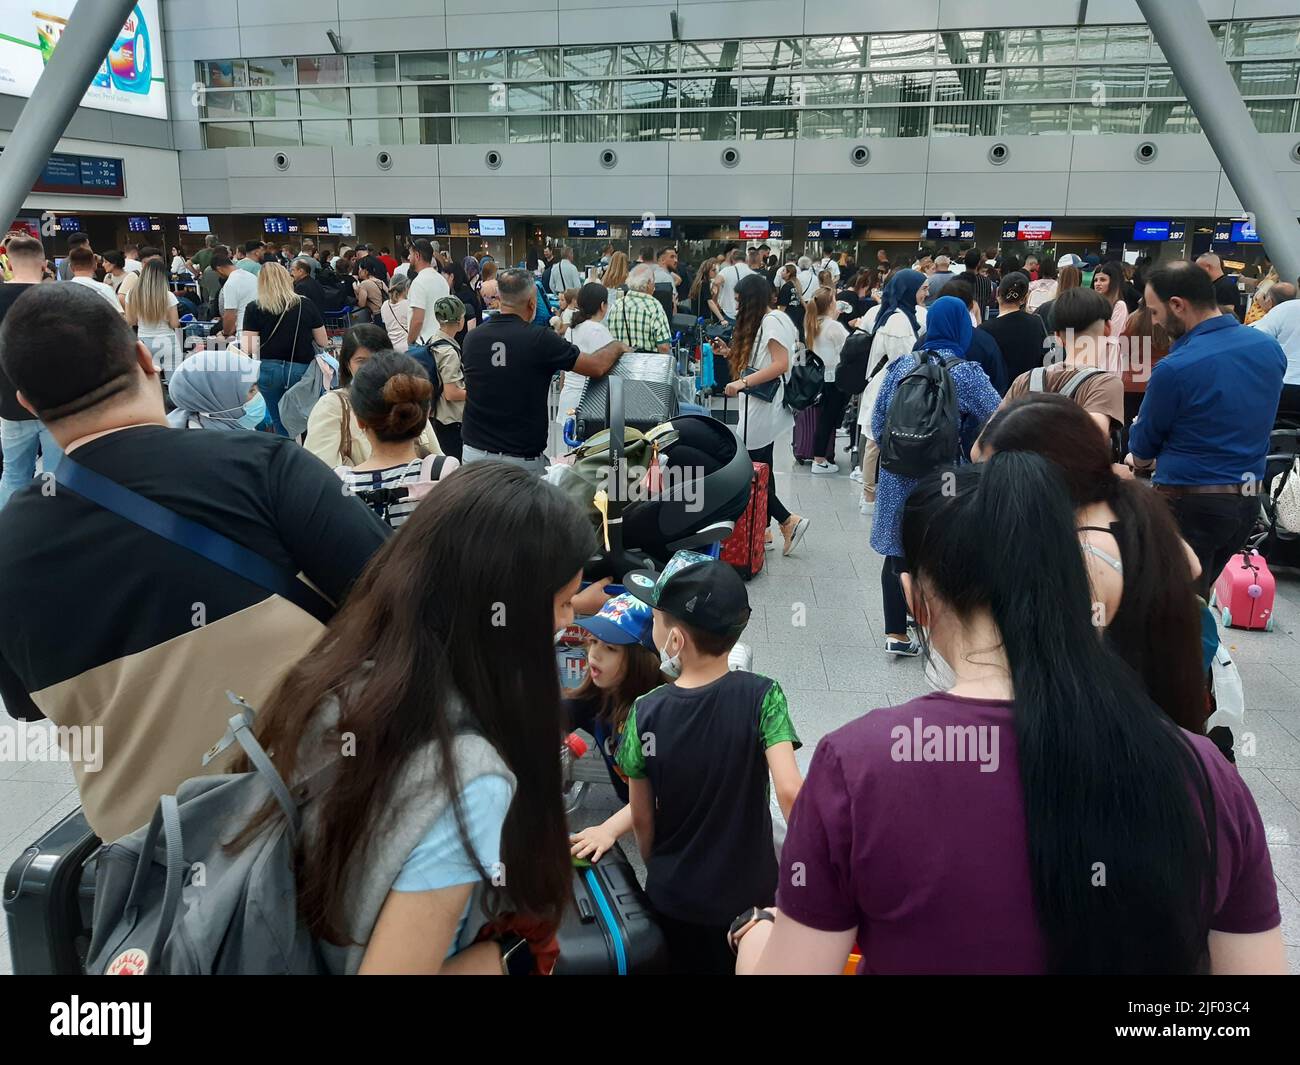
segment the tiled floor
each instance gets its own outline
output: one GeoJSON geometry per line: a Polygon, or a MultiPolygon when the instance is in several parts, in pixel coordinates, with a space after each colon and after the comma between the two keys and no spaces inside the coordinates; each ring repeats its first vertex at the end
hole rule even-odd
{"type": "MultiPolygon", "coordinates": [[[[879,584],[880,561],[867,544],[870,520],[858,514],[858,491],[845,474],[817,478],[790,463],[788,449],[778,448],[777,492],[789,507],[811,519],[811,528],[794,558],[768,553],[768,570],[748,585],[755,616],[743,640],[754,648],[754,668],[779,680],[788,693],[793,718],[805,745],[797,757],[805,771],[819,737],[873,708],[898,703],[929,690],[920,660],[888,659],[881,651],[883,636],[879,584]]],[[[1300,579],[1293,575],[1280,580],[1276,631],[1265,634],[1230,630],[1227,641],[1242,671],[1248,713],[1246,731],[1254,740],[1254,755],[1240,754],[1238,764],[1261,810],[1277,877],[1291,971],[1300,974],[1300,579]]],[[[0,870],[6,869],[26,844],[76,806],[76,794],[65,766],[0,762],[0,870]]],[[[591,785],[579,815],[589,824],[612,810],[613,794],[607,783],[591,785]]],[[[10,970],[6,934],[0,930],[0,974],[10,970]]],[[[596,765],[595,780],[604,772],[596,765]]]]}

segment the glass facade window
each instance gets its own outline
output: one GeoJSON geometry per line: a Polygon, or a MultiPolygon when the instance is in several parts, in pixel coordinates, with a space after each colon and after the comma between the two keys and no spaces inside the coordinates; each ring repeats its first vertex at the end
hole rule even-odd
{"type": "Polygon", "coordinates": [[[301,113],[304,118],[323,118],[346,117],[348,113],[348,104],[347,91],[343,89],[304,89],[299,92],[301,113]]]}
{"type": "Polygon", "coordinates": [[[1234,57],[1289,55],[1300,53],[1300,19],[1286,19],[1242,21],[1232,24],[1227,34],[1227,55],[1234,57]]]}
{"type": "Polygon", "coordinates": [[[867,57],[866,43],[867,39],[865,35],[847,35],[834,37],[810,38],[806,44],[804,52],[804,65],[811,69],[853,69],[865,66],[867,57]]]}
{"type": "Polygon", "coordinates": [[[252,113],[255,118],[266,119],[298,117],[299,113],[298,95],[297,91],[253,91],[251,95],[252,99],[252,113]]]}
{"type": "Polygon", "coordinates": [[[346,119],[336,121],[302,121],[302,144],[307,145],[317,145],[322,146],[345,145],[351,143],[349,123],[346,119]]]}
{"type": "MultiPolygon", "coordinates": [[[[195,79],[206,88],[199,115],[208,147],[297,143],[314,144],[455,143],[658,140],[1030,135],[1114,133],[1200,133],[1197,121],[1146,25],[999,27],[935,32],[885,32],[794,37],[576,45],[203,60],[195,64],[195,79]]],[[[1292,133],[1300,119],[1300,17],[1219,22],[1211,25],[1255,122],[1265,133],[1292,133]]]]}
{"type": "Polygon", "coordinates": [[[269,121],[254,123],[253,128],[255,145],[269,147],[296,146],[302,143],[299,123],[295,121],[269,121]]]}
{"type": "Polygon", "coordinates": [[[584,78],[615,75],[617,67],[617,48],[609,46],[585,47],[565,48],[563,53],[562,70],[564,77],[584,78]]]}
{"type": "Polygon", "coordinates": [[[384,118],[382,119],[353,119],[351,123],[352,131],[352,144],[359,146],[376,146],[403,143],[403,121],[396,118],[384,118]]]}
{"type": "Polygon", "coordinates": [[[396,86],[383,86],[372,88],[354,88],[350,90],[351,114],[356,115],[399,115],[402,111],[402,89],[396,86]]]}
{"type": "Polygon", "coordinates": [[[679,63],[679,47],[676,43],[666,44],[623,45],[620,51],[620,71],[625,74],[657,74],[677,71],[679,63]]]}
{"type": "Polygon", "coordinates": [[[421,80],[443,81],[449,78],[449,59],[447,52],[417,52],[399,54],[399,65],[402,81],[421,80]]]}
{"type": "Polygon", "coordinates": [[[391,54],[377,54],[373,55],[354,55],[348,57],[348,82],[353,83],[380,82],[394,82],[398,81],[396,56],[391,54]]]}

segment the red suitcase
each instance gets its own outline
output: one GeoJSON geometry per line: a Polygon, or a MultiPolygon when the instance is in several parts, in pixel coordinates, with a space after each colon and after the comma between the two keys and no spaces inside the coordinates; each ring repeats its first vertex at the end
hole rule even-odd
{"type": "Polygon", "coordinates": [[[1224,626],[1252,630],[1272,631],[1274,626],[1273,612],[1276,590],[1275,580],[1264,557],[1254,550],[1233,556],[1217,579],[1214,588],[1214,599],[1221,613],[1224,626]]]}
{"type": "Polygon", "coordinates": [[[815,439],[820,406],[815,404],[796,414],[793,432],[792,448],[795,461],[801,465],[807,465],[814,457],[815,439]]]}
{"type": "Polygon", "coordinates": [[[743,579],[749,580],[762,571],[765,559],[765,534],[768,527],[768,485],[771,472],[768,464],[755,462],[749,502],[745,510],[737,521],[732,535],[721,543],[721,559],[734,567],[743,579]]]}

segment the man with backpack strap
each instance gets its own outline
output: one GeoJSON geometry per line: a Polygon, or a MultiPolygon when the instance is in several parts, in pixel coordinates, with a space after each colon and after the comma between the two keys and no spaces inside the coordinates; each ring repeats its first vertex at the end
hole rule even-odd
{"type": "Polygon", "coordinates": [[[1030,392],[1056,392],[1071,398],[1088,412],[1111,443],[1115,463],[1122,461],[1121,439],[1124,426],[1124,393],[1122,377],[1098,367],[1105,361],[1105,330],[1111,311],[1104,298],[1092,289],[1074,288],[1061,293],[1056,301],[1054,312],[1055,336],[1065,354],[1062,362],[1034,368],[1018,376],[1007,391],[1003,406],[1030,392]]]}
{"type": "Polygon", "coordinates": [[[899,579],[903,563],[901,528],[904,505],[919,479],[937,468],[966,462],[966,447],[1002,401],[982,367],[966,359],[973,331],[968,309],[957,297],[941,297],[927,310],[925,339],[912,354],[897,358],[886,372],[884,382],[871,414],[871,436],[879,443],[881,468],[870,546],[884,557],[882,576],[887,654],[917,656],[921,648],[908,634],[907,607],[899,579]]]}

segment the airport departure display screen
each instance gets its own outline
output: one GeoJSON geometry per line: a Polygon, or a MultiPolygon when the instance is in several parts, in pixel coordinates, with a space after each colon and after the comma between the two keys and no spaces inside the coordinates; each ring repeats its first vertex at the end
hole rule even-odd
{"type": "Polygon", "coordinates": [[[115,158],[60,154],[52,154],[33,186],[33,192],[73,195],[119,197],[125,196],[124,170],[123,160],[115,158]]]}
{"type": "Polygon", "coordinates": [[[571,219],[567,219],[567,233],[571,237],[608,238],[610,234],[610,227],[608,221],[595,219],[571,219]]]}
{"type": "Polygon", "coordinates": [[[444,219],[433,217],[412,217],[408,219],[410,235],[420,237],[450,236],[450,224],[444,219]]]}
{"type": "Polygon", "coordinates": [[[1133,240],[1139,242],[1166,241],[1170,240],[1171,225],[1170,221],[1142,220],[1134,223],[1133,240]]]}

